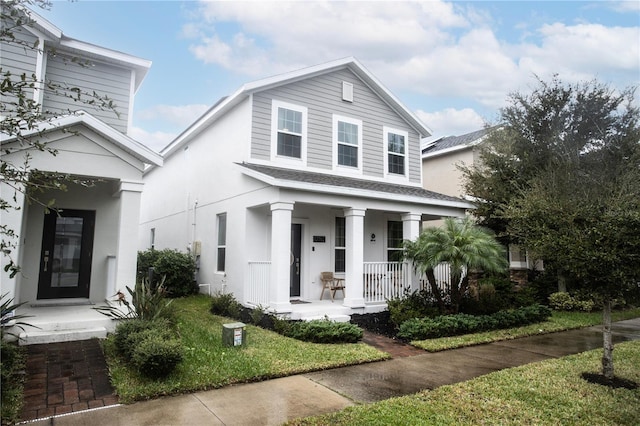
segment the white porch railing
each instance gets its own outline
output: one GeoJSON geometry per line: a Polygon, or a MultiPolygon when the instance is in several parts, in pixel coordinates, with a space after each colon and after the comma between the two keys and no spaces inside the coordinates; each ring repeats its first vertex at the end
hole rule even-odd
{"type": "Polygon", "coordinates": [[[379,303],[386,302],[386,300],[403,296],[405,289],[411,289],[411,271],[408,263],[404,262],[364,262],[363,275],[363,295],[366,303],[379,303]]]}
{"type": "MultiPolygon", "coordinates": [[[[451,289],[451,275],[450,268],[448,263],[440,263],[434,270],[434,274],[436,281],[437,286],[442,293],[449,294],[451,289]]],[[[425,275],[420,278],[420,289],[429,292],[432,290],[430,284],[429,284],[425,275]]],[[[461,280],[466,276],[466,268],[465,268],[462,275],[461,280]]]]}
{"type": "Polygon", "coordinates": [[[269,296],[269,287],[271,263],[270,261],[250,261],[249,263],[248,284],[245,293],[247,302],[259,306],[268,306],[269,296]]]}

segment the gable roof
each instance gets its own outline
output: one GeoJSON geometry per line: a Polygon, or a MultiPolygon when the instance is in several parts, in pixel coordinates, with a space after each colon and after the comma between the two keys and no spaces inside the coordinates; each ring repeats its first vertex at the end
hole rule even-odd
{"type": "Polygon", "coordinates": [[[474,208],[471,204],[459,198],[427,190],[418,186],[411,186],[339,176],[328,174],[275,167],[243,162],[245,163],[235,163],[244,168],[243,173],[273,186],[310,191],[399,201],[425,203],[464,208],[474,208]]]}
{"type": "Polygon", "coordinates": [[[125,53],[77,40],[67,36],[56,26],[32,10],[22,6],[22,11],[33,21],[24,27],[30,31],[35,30],[45,37],[45,44],[61,51],[67,52],[78,55],[85,59],[93,60],[110,64],[133,70],[135,75],[135,81],[134,94],[142,83],[148,72],[151,66],[151,61],[133,56],[125,53]]]}
{"type": "Polygon", "coordinates": [[[438,139],[430,143],[422,149],[422,159],[445,154],[451,152],[460,150],[470,148],[482,142],[483,139],[492,131],[497,127],[493,127],[489,127],[479,130],[458,136],[449,136],[438,139]]]}
{"type": "Polygon", "coordinates": [[[348,57],[330,62],[266,78],[245,84],[231,95],[220,100],[214,105],[162,150],[161,154],[166,157],[170,155],[216,120],[253,93],[266,90],[343,69],[349,69],[358,77],[423,137],[431,136],[431,130],[414,114],[405,106],[387,89],[358,61],[352,57],[348,57]]]}
{"type": "MultiPolygon", "coordinates": [[[[83,125],[99,134],[143,163],[156,166],[162,166],[163,160],[160,155],[139,142],[120,132],[84,111],[80,111],[70,115],[65,115],[49,121],[44,122],[32,129],[21,133],[22,137],[36,136],[42,133],[68,128],[77,125],[83,125]]],[[[17,140],[16,136],[9,136],[0,132],[0,142],[4,144],[17,140]]]]}

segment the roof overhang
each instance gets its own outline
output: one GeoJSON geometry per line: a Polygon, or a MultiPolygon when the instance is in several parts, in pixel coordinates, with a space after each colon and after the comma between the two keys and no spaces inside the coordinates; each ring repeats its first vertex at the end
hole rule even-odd
{"type": "MultiPolygon", "coordinates": [[[[33,128],[21,133],[21,137],[30,137],[45,133],[72,127],[79,125],[83,125],[99,134],[143,163],[156,166],[162,166],[163,162],[162,156],[139,142],[116,130],[83,110],[73,114],[61,116],[49,121],[44,122],[33,128]]],[[[18,139],[16,136],[10,136],[0,133],[0,144],[9,143],[18,139]]]]}
{"type": "MultiPolygon", "coordinates": [[[[315,182],[309,182],[291,179],[278,178],[254,169],[248,168],[242,164],[238,164],[241,168],[243,174],[275,187],[307,192],[372,199],[424,205],[463,209],[475,209],[474,205],[466,201],[452,197],[448,197],[449,199],[430,198],[421,196],[384,192],[372,189],[357,188],[345,185],[334,185],[322,184],[315,182]]],[[[348,183],[348,178],[343,181],[348,183]]]]}

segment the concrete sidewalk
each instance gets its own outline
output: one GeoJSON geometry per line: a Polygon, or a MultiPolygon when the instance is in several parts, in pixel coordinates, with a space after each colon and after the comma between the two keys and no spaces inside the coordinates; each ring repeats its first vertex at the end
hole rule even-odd
{"type": "MultiPolygon", "coordinates": [[[[34,425],[93,425],[252,425],[277,425],[292,419],[333,412],[358,403],[368,403],[463,381],[499,370],[551,358],[556,358],[602,347],[601,326],[530,337],[434,353],[428,353],[386,361],[341,368],[207,391],[131,404],[108,407],[30,422],[34,425]]],[[[640,339],[640,318],[614,323],[614,343],[640,339]]]]}

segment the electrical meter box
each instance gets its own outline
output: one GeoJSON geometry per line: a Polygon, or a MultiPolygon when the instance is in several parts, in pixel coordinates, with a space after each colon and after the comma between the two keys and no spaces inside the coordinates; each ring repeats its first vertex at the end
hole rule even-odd
{"type": "Polygon", "coordinates": [[[222,341],[225,346],[241,346],[245,345],[246,339],[246,324],[239,322],[235,323],[223,324],[222,335],[222,341]]]}

